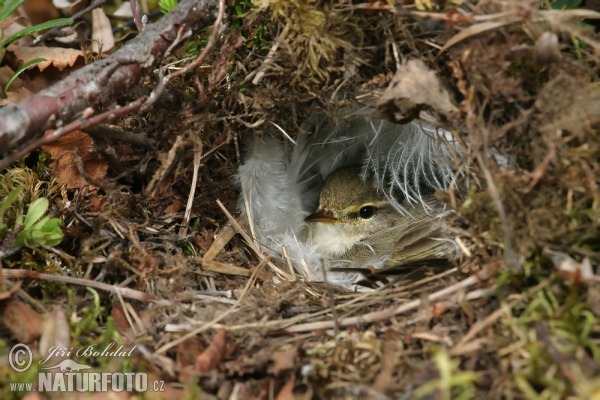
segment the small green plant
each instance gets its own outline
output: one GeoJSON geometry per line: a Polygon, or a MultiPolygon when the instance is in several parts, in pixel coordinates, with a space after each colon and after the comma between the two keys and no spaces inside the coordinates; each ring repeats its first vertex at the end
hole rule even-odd
{"type": "Polygon", "coordinates": [[[440,375],[439,379],[432,380],[417,389],[414,394],[417,399],[429,395],[435,394],[435,398],[446,400],[455,399],[472,399],[475,395],[474,383],[480,378],[477,373],[469,371],[459,371],[460,360],[452,360],[445,349],[436,349],[434,352],[434,360],[440,375]]]}
{"type": "MultiPolygon", "coordinates": [[[[44,198],[39,198],[30,205],[26,215],[21,214],[17,216],[15,224],[15,230],[22,226],[11,247],[26,246],[30,247],[47,246],[55,246],[59,244],[63,236],[60,226],[62,222],[60,219],[47,216],[43,216],[47,213],[49,205],[48,199],[44,198]]],[[[0,206],[0,234],[7,229],[7,225],[3,219],[4,214],[9,207],[15,202],[22,188],[17,188],[12,190],[0,206]]]]}
{"type": "Polygon", "coordinates": [[[177,4],[177,0],[159,0],[158,4],[161,8],[161,13],[166,14],[171,11],[175,8],[177,4]]]}
{"type": "Polygon", "coordinates": [[[249,11],[257,8],[255,5],[248,1],[240,0],[242,1],[234,2],[234,9],[236,16],[233,20],[231,27],[234,31],[242,25],[242,21],[249,11]]]}

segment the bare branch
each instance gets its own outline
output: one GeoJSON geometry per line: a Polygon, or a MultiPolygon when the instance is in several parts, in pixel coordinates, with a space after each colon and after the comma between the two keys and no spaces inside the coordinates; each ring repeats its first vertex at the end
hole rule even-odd
{"type": "Polygon", "coordinates": [[[77,119],[87,108],[109,107],[123,94],[131,91],[152,71],[162,62],[165,53],[176,39],[180,30],[191,31],[210,26],[218,16],[218,0],[183,0],[176,8],[154,24],[148,25],[142,34],[132,40],[108,58],[98,61],[72,73],[68,78],[39,93],[30,99],[20,104],[0,109],[0,153],[5,153],[26,142],[42,135],[44,130],[63,126],[77,119]]]}

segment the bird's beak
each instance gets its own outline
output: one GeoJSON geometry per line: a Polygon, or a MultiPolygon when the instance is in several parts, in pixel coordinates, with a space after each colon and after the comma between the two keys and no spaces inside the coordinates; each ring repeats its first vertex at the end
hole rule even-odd
{"type": "Polygon", "coordinates": [[[324,210],[320,210],[315,213],[310,215],[303,220],[306,222],[319,222],[332,224],[338,221],[338,219],[334,217],[333,213],[330,211],[324,210]]]}

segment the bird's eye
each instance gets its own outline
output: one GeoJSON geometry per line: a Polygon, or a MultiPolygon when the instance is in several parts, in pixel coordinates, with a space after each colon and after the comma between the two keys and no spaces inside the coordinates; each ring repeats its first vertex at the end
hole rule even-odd
{"type": "Polygon", "coordinates": [[[373,206],[364,206],[359,210],[359,214],[360,218],[364,219],[368,219],[374,216],[376,211],[376,208],[373,206]]]}

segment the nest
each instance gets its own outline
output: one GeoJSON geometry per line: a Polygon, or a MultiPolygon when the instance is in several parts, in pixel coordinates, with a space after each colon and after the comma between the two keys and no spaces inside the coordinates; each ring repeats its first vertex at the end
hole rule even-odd
{"type": "MultiPolygon", "coordinates": [[[[543,396],[589,398],[599,384],[600,366],[597,277],[588,272],[600,262],[600,100],[597,33],[574,21],[595,17],[586,9],[558,11],[541,9],[539,3],[494,2],[462,3],[457,11],[445,3],[392,6],[380,2],[264,0],[240,20],[238,29],[222,37],[220,54],[193,75],[180,77],[164,93],[177,104],[158,101],[148,113],[121,118],[119,129],[145,134],[156,146],[139,152],[127,142],[116,147],[126,171],[92,183],[98,188],[81,197],[62,192],[42,174],[28,173],[44,193],[26,193],[32,198],[50,196],[67,227],[59,255],[43,249],[27,255],[19,268],[38,271],[14,276],[39,278],[26,284],[29,294],[62,293],[45,273],[62,271],[64,283],[81,284],[91,276],[103,276],[95,287],[118,296],[102,294],[95,307],[86,291],[74,289],[73,311],[96,307],[100,320],[111,315],[124,340],[146,349],[133,363],[148,359],[153,373],[170,382],[195,382],[209,395],[267,398],[268,393],[305,398],[519,398],[543,396]],[[318,108],[343,125],[343,107],[364,105],[365,94],[379,102],[376,117],[402,123],[432,110],[460,144],[463,154],[457,162],[462,190],[437,193],[457,215],[445,224],[463,253],[450,270],[421,267],[370,293],[353,293],[332,285],[301,280],[286,260],[268,258],[254,245],[239,216],[233,179],[242,157],[238,138],[252,134],[271,135],[289,144],[275,125],[293,138],[302,133],[302,121],[318,108]],[[196,187],[188,227],[179,226],[191,187],[196,187]],[[225,349],[205,369],[198,360],[211,346],[225,349]],[[111,283],[124,282],[131,292],[118,292],[111,283]]],[[[92,326],[80,335],[81,345],[101,340],[92,326]]]]}

